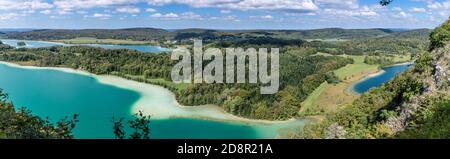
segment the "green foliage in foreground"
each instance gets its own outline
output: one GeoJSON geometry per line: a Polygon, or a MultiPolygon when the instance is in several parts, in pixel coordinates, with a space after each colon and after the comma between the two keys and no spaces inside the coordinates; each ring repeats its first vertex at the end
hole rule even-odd
{"type": "Polygon", "coordinates": [[[432,32],[430,35],[430,43],[431,41],[430,47],[430,51],[435,49],[443,47],[450,42],[450,20],[443,24],[439,27],[432,31],[432,32]]]}
{"type": "Polygon", "coordinates": [[[450,139],[450,99],[434,102],[429,106],[428,106],[426,111],[423,111],[419,118],[414,122],[416,122],[414,127],[407,130],[399,134],[399,138],[422,139],[439,139],[443,138],[450,139]]]}
{"type": "MultiPolygon", "coordinates": [[[[432,81],[440,80],[435,78],[434,73],[437,69],[434,66],[433,55],[431,52],[426,52],[419,55],[414,67],[391,81],[378,88],[373,89],[363,95],[353,103],[347,106],[341,111],[335,114],[329,116],[321,122],[305,126],[302,132],[295,136],[295,138],[450,138],[450,104],[448,91],[443,88],[444,92],[429,87],[432,81]],[[406,116],[405,113],[413,112],[406,116]]],[[[445,33],[450,31],[449,22],[433,31],[431,38],[432,44],[431,48],[437,49],[440,44],[447,43],[446,37],[445,33]],[[435,35],[445,35],[440,37],[435,35]]],[[[438,50],[448,55],[449,49],[438,50]]],[[[439,60],[449,60],[436,55],[439,60]]],[[[449,61],[439,61],[442,64],[449,61]]]]}
{"type": "Polygon", "coordinates": [[[326,81],[333,83],[339,81],[331,71],[353,63],[353,59],[335,56],[309,56],[317,51],[313,48],[306,48],[293,46],[282,48],[283,52],[280,53],[280,61],[281,65],[280,72],[280,92],[274,95],[260,95],[260,85],[256,84],[201,84],[177,85],[163,81],[162,80],[170,81],[170,74],[172,67],[176,61],[170,61],[170,54],[147,54],[123,49],[121,50],[111,50],[98,48],[79,46],[74,47],[55,47],[35,49],[22,49],[10,50],[0,54],[0,60],[6,61],[17,62],[39,66],[66,67],[85,70],[97,74],[112,74],[138,81],[161,85],[166,87],[175,93],[179,102],[185,105],[195,105],[216,104],[222,106],[226,110],[236,115],[252,118],[263,119],[273,119],[277,120],[288,119],[296,116],[300,107],[300,103],[322,83],[326,81]]]}
{"type": "Polygon", "coordinates": [[[67,117],[59,121],[55,124],[51,123],[48,118],[46,119],[42,119],[34,115],[28,110],[22,108],[16,111],[12,103],[8,102],[8,95],[6,94],[0,88],[0,139],[73,139],[72,131],[78,121],[76,113],[71,119],[67,117]]]}
{"type": "MultiPolygon", "coordinates": [[[[135,114],[132,120],[128,120],[129,127],[134,131],[129,136],[130,139],[150,139],[150,120],[151,116],[146,116],[140,111],[140,112],[135,114]]],[[[126,134],[125,127],[123,122],[126,121],[122,118],[118,119],[113,118],[112,120],[113,124],[113,132],[117,140],[118,139],[124,139],[126,138],[126,134]]]]}
{"type": "Polygon", "coordinates": [[[341,111],[328,117],[322,122],[318,124],[307,125],[297,137],[298,138],[392,138],[394,134],[387,128],[382,125],[382,124],[387,118],[397,116],[397,108],[404,102],[409,101],[417,95],[424,91],[425,85],[421,80],[431,76],[430,59],[426,58],[422,58],[417,61],[417,65],[428,66],[420,69],[416,68],[408,71],[389,82],[364,94],[352,104],[347,106],[341,111]],[[342,136],[336,135],[340,131],[342,136]]]}

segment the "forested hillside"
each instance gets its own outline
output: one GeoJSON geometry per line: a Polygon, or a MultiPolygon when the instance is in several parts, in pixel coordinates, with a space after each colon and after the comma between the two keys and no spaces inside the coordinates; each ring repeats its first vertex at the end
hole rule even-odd
{"type": "Polygon", "coordinates": [[[25,32],[16,32],[7,34],[7,38],[16,39],[41,40],[50,40],[71,39],[81,37],[89,37],[103,39],[127,39],[139,41],[163,40],[167,37],[170,37],[170,33],[167,31],[162,29],[146,28],[132,28],[130,29],[118,29],[114,30],[104,29],[96,29],[74,30],[57,29],[51,30],[36,30],[25,32]]]}
{"type": "MultiPolygon", "coordinates": [[[[231,85],[227,84],[175,84],[171,82],[170,71],[175,62],[170,60],[170,54],[166,53],[158,54],[146,54],[129,50],[110,50],[97,48],[77,46],[73,47],[57,47],[34,49],[14,49],[5,47],[0,55],[0,60],[14,62],[27,65],[62,67],[67,67],[85,70],[97,74],[112,74],[138,81],[161,85],[168,88],[175,93],[179,102],[185,105],[194,105],[215,104],[221,106],[227,111],[233,114],[245,117],[257,119],[283,120],[299,116],[298,111],[301,107],[301,103],[318,87],[326,81],[331,84],[341,82],[332,71],[353,63],[353,59],[340,56],[310,56],[319,52],[335,55],[349,54],[354,55],[370,55],[375,58],[388,55],[401,54],[415,55],[427,50],[428,42],[425,37],[429,30],[396,31],[385,29],[353,29],[351,30],[334,28],[303,31],[272,31],[268,30],[242,31],[223,31],[199,29],[188,29],[171,32],[155,29],[90,30],[41,30],[8,35],[19,38],[36,39],[44,38],[48,39],[73,38],[78,36],[91,35],[97,38],[139,38],[145,38],[155,32],[160,36],[170,37],[192,43],[192,38],[200,38],[204,40],[206,47],[213,47],[224,48],[229,47],[280,48],[281,81],[279,92],[274,95],[260,95],[259,90],[260,85],[242,84],[231,85]],[[330,41],[318,40],[302,40],[301,38],[350,38],[345,40],[330,41]]],[[[374,62],[378,64],[379,60],[368,60],[367,63],[374,62]]],[[[388,60],[384,64],[391,64],[388,60]]]]}
{"type": "Polygon", "coordinates": [[[448,123],[450,123],[449,105],[450,97],[449,85],[450,81],[450,46],[449,41],[450,34],[449,21],[444,24],[433,31],[430,36],[431,43],[430,48],[433,52],[425,52],[420,54],[413,68],[382,86],[372,90],[364,94],[352,104],[346,106],[343,110],[336,114],[330,115],[324,120],[319,123],[306,126],[303,131],[293,137],[300,138],[449,138],[450,130],[448,123]],[[447,44],[444,48],[442,44],[447,44]]]}
{"type": "Polygon", "coordinates": [[[55,29],[37,30],[22,32],[13,32],[8,34],[6,38],[17,39],[40,40],[53,40],[70,39],[82,37],[88,37],[102,39],[126,39],[139,41],[158,40],[179,40],[177,41],[189,40],[193,38],[198,39],[202,39],[205,41],[210,41],[214,40],[219,41],[225,41],[243,39],[248,39],[264,37],[268,37],[280,39],[308,39],[325,40],[329,39],[334,40],[342,40],[379,37],[394,35],[411,32],[423,32],[430,31],[426,29],[401,31],[396,31],[389,29],[349,29],[333,28],[309,30],[235,30],[231,31],[221,30],[197,29],[184,29],[173,31],[168,31],[163,29],[149,28],[130,28],[128,29],[93,29],[73,30],[55,29]]]}
{"type": "Polygon", "coordinates": [[[252,118],[263,119],[273,119],[277,120],[288,119],[297,115],[297,111],[300,107],[300,103],[317,87],[325,81],[333,82],[337,78],[330,71],[337,69],[353,62],[352,59],[340,57],[308,56],[316,53],[316,49],[296,47],[288,49],[284,49],[280,56],[281,74],[280,92],[274,95],[261,95],[259,89],[260,85],[250,84],[194,84],[186,86],[176,85],[170,82],[170,72],[176,61],[170,61],[170,54],[148,54],[127,50],[111,50],[89,47],[75,46],[77,47],[57,47],[34,49],[24,49],[8,50],[0,53],[0,60],[4,61],[17,62],[23,64],[39,66],[68,67],[76,69],[82,69],[97,74],[112,74],[135,80],[162,85],[170,89],[176,93],[178,99],[182,104],[191,105],[216,104],[222,106],[228,111],[236,115],[252,118]]]}

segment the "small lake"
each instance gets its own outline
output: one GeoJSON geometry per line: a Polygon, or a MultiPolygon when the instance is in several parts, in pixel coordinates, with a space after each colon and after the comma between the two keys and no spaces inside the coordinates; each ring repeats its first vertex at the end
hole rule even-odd
{"type": "Polygon", "coordinates": [[[397,75],[406,71],[411,65],[412,64],[404,64],[402,65],[398,65],[387,67],[381,68],[385,71],[384,72],[380,74],[363,80],[357,83],[353,86],[353,90],[358,93],[362,94],[366,92],[372,88],[378,87],[394,78],[397,75]]]}
{"type": "MultiPolygon", "coordinates": [[[[55,42],[42,41],[26,40],[5,39],[0,39],[3,43],[7,44],[14,47],[19,48],[23,47],[28,48],[38,48],[56,46],[76,46],[73,44],[67,44],[55,42]],[[27,46],[18,46],[17,43],[20,42],[25,42],[27,46]]],[[[147,53],[159,53],[164,51],[168,51],[169,49],[158,47],[160,46],[144,45],[117,45],[97,44],[76,44],[78,45],[96,47],[108,49],[127,49],[134,50],[147,53]]]]}
{"type": "MultiPolygon", "coordinates": [[[[143,96],[139,92],[110,85],[101,83],[98,79],[92,76],[78,74],[49,69],[32,69],[15,67],[3,64],[0,64],[0,87],[9,94],[11,100],[16,107],[25,107],[31,110],[35,114],[42,117],[49,117],[54,122],[62,118],[67,115],[79,114],[80,121],[74,131],[75,137],[85,139],[104,139],[113,138],[112,128],[112,124],[111,120],[113,116],[118,117],[130,118],[133,113],[133,106],[143,96]]],[[[272,124],[247,123],[234,121],[226,122],[222,122],[192,118],[156,118],[151,120],[151,138],[176,139],[244,139],[273,138],[280,134],[283,134],[293,130],[298,131],[298,128],[303,126],[304,122],[291,122],[272,124]]],[[[168,107],[173,106],[174,98],[165,92],[156,90],[151,92],[145,101],[149,103],[152,110],[152,105],[160,105],[163,107],[168,107]]],[[[154,112],[159,113],[163,110],[154,112]]]]}

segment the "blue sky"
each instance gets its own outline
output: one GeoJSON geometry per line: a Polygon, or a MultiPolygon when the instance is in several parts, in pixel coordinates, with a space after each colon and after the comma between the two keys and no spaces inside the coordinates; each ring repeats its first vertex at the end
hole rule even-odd
{"type": "Polygon", "coordinates": [[[0,0],[0,28],[66,28],[70,29],[91,28],[115,28],[150,27],[170,29],[193,28],[232,29],[305,29],[339,27],[344,28],[433,28],[448,19],[450,12],[450,0],[395,0],[389,7],[378,6],[378,0],[0,0]]]}

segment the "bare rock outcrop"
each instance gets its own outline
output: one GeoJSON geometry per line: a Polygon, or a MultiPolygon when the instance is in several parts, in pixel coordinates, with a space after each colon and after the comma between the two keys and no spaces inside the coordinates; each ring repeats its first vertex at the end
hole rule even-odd
{"type": "Polygon", "coordinates": [[[402,103],[398,110],[398,116],[392,117],[387,119],[383,124],[390,128],[394,134],[405,130],[408,126],[409,120],[413,117],[416,112],[420,110],[422,106],[426,105],[427,99],[431,97],[444,94],[445,95],[450,95],[449,91],[450,77],[450,44],[445,47],[438,49],[432,52],[433,59],[432,66],[434,69],[431,76],[432,77],[420,79],[427,84],[427,88],[425,88],[425,91],[411,98],[409,101],[402,103]]]}

